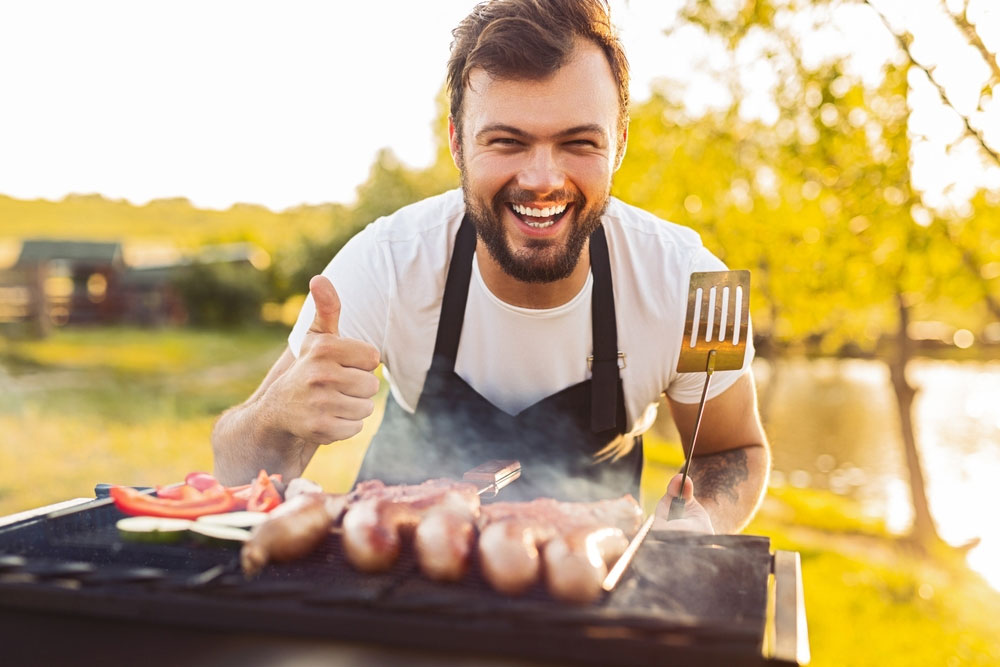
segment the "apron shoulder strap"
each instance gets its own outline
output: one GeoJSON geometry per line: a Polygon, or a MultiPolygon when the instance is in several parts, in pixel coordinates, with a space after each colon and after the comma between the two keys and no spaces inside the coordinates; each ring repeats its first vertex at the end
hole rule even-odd
{"type": "Polygon", "coordinates": [[[432,367],[453,370],[462,330],[476,244],[476,231],[467,214],[463,219],[456,237],[452,256],[447,274],[432,363],[432,367]]]}
{"type": "Polygon", "coordinates": [[[608,246],[603,226],[599,226],[591,235],[589,244],[591,267],[594,281],[592,299],[592,320],[593,340],[591,426],[592,432],[600,432],[618,428],[617,414],[619,374],[618,355],[617,326],[608,246]]]}

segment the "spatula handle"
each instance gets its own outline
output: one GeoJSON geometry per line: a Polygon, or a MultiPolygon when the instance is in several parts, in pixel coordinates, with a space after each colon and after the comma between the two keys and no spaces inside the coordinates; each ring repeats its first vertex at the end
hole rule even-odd
{"type": "Polygon", "coordinates": [[[685,513],[686,502],[683,498],[679,496],[671,499],[668,515],[668,520],[682,519],[685,513]]]}
{"type": "Polygon", "coordinates": [[[693,430],[690,448],[686,454],[685,461],[682,471],[682,477],[679,495],[672,499],[668,515],[668,520],[677,519],[684,517],[685,502],[683,498],[684,487],[686,483],[701,422],[711,378],[715,368],[716,350],[709,350],[706,363],[706,376],[693,430]]]}

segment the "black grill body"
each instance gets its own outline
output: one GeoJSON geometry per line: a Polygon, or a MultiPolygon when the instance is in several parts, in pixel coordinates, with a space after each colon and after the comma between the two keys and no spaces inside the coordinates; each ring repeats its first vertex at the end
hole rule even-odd
{"type": "Polygon", "coordinates": [[[320,664],[380,665],[459,664],[734,665],[793,664],[786,658],[776,658],[764,635],[775,606],[771,585],[774,560],[768,537],[671,534],[649,536],[617,588],[596,604],[578,607],[553,600],[541,585],[514,599],[491,591],[474,564],[464,582],[442,585],[421,577],[412,553],[404,553],[391,572],[375,575],[359,574],[347,564],[334,534],[311,556],[293,563],[268,566],[258,577],[247,580],[238,569],[238,549],[184,541],[174,544],[139,544],[121,541],[114,523],[123,516],[108,500],[95,500],[73,508],[30,518],[0,527],[0,645],[9,658],[24,652],[25,664],[86,664],[89,657],[105,666],[129,659],[145,665],[273,664],[278,657],[311,656],[320,664]]]}

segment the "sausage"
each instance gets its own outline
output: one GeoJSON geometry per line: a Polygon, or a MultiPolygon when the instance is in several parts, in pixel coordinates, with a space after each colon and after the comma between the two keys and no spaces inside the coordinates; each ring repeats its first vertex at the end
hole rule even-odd
{"type": "Polygon", "coordinates": [[[538,580],[541,568],[537,545],[538,537],[537,533],[529,523],[511,519],[488,524],[481,532],[478,543],[478,553],[483,574],[492,587],[499,592],[510,595],[520,595],[529,588],[538,580]]]}
{"type": "Polygon", "coordinates": [[[256,575],[267,563],[288,561],[303,557],[315,550],[328,534],[333,520],[327,508],[328,494],[303,494],[280,506],[282,511],[273,513],[266,522],[255,528],[250,538],[242,548],[240,557],[242,569],[247,576],[256,575]]]}
{"type": "Polygon", "coordinates": [[[581,504],[581,508],[595,525],[612,526],[619,528],[627,535],[632,535],[638,530],[642,522],[643,516],[641,507],[631,494],[627,494],[619,498],[603,500],[589,503],[581,504]]]}
{"type": "Polygon", "coordinates": [[[423,519],[430,513],[435,516],[418,540],[417,557],[421,566],[441,577],[453,577],[455,572],[464,572],[464,561],[467,557],[468,548],[463,552],[462,542],[471,540],[473,518],[479,510],[479,499],[474,486],[467,484],[445,485],[441,479],[418,486],[387,487],[373,490],[368,497],[363,497],[352,504],[343,519],[342,545],[349,562],[363,572],[380,572],[390,569],[399,556],[403,542],[414,535],[423,519]],[[446,537],[446,541],[437,541],[438,536],[446,537]],[[452,529],[457,531],[453,536],[447,533],[452,529]],[[440,516],[453,513],[454,517],[440,516]]]}
{"type": "Polygon", "coordinates": [[[475,530],[472,516],[467,513],[458,512],[451,508],[442,506],[431,509],[422,519],[416,529],[414,537],[414,544],[420,569],[429,578],[438,581],[450,582],[459,581],[467,572],[475,530]]]}
{"type": "Polygon", "coordinates": [[[419,565],[423,573],[431,579],[439,581],[458,581],[467,573],[475,532],[475,520],[479,510],[479,498],[477,494],[470,494],[462,489],[446,492],[438,504],[425,511],[414,533],[414,547],[419,565]]]}
{"type": "Polygon", "coordinates": [[[500,592],[516,594],[526,589],[537,579],[539,570],[544,569],[546,583],[550,593],[559,600],[578,603],[591,602],[599,597],[608,566],[623,553],[628,544],[627,534],[634,533],[641,518],[641,508],[631,495],[619,498],[587,503],[560,502],[546,497],[523,503],[497,503],[484,507],[479,519],[480,537],[479,553],[484,573],[489,583],[500,592]]]}
{"type": "Polygon", "coordinates": [[[400,525],[407,517],[402,507],[388,503],[378,498],[367,498],[354,503],[346,513],[343,520],[342,543],[345,554],[349,562],[362,572],[381,572],[389,569],[398,557],[401,546],[400,525]]]}
{"type": "Polygon", "coordinates": [[[608,565],[619,557],[628,545],[628,539],[619,528],[607,526],[598,528],[586,527],[557,534],[545,544],[543,554],[546,584],[549,591],[554,597],[563,601],[582,604],[592,602],[600,596],[604,579],[608,571],[608,565]]]}
{"type": "Polygon", "coordinates": [[[370,573],[383,572],[391,568],[399,556],[404,539],[412,536],[424,512],[407,503],[381,498],[366,498],[351,505],[343,520],[342,543],[347,560],[359,570],[370,573]]]}
{"type": "Polygon", "coordinates": [[[311,480],[299,477],[289,481],[285,489],[284,498],[286,502],[299,495],[306,493],[319,493],[323,492],[322,487],[317,483],[311,480]]]}

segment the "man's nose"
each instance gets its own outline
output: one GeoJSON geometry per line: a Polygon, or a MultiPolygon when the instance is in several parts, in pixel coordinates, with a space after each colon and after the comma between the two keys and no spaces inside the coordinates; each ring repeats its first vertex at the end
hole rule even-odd
{"type": "Polygon", "coordinates": [[[565,184],[565,174],[557,159],[552,147],[537,146],[528,154],[528,161],[517,177],[520,188],[542,194],[563,188],[565,184]]]}

